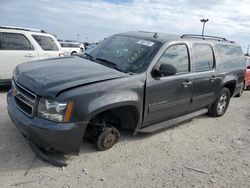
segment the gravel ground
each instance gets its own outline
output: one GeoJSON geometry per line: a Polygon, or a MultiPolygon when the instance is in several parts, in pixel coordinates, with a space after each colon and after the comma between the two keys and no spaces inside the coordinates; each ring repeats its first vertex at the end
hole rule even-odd
{"type": "Polygon", "coordinates": [[[7,113],[6,106],[6,91],[1,91],[0,97],[0,187],[242,187],[250,187],[250,91],[244,91],[242,98],[233,98],[226,114],[220,118],[214,118],[203,116],[194,119],[179,126],[154,134],[132,136],[132,132],[127,131],[123,131],[121,141],[115,145],[112,149],[104,152],[99,152],[92,143],[83,143],[79,156],[70,156],[67,168],[59,168],[43,162],[37,158],[30,148],[27,142],[14,126],[7,113]]]}

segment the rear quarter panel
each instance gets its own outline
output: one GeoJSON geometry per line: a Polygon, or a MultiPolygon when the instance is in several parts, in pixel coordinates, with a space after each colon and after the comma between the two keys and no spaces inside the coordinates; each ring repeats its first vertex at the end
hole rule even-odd
{"type": "Polygon", "coordinates": [[[221,86],[222,86],[230,82],[234,82],[236,83],[236,87],[233,96],[239,93],[240,90],[243,86],[245,75],[245,69],[244,56],[241,47],[233,43],[232,44],[228,43],[216,43],[214,45],[213,44],[216,55],[216,64],[217,76],[220,80],[221,82],[221,86]],[[238,55],[237,55],[233,53],[229,54],[228,58],[225,58],[222,53],[218,50],[217,45],[223,45],[236,47],[240,50],[239,51],[238,55]]]}

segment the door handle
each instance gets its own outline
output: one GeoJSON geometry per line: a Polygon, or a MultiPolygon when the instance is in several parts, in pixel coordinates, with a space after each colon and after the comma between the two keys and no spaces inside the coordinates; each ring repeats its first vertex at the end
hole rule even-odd
{"type": "Polygon", "coordinates": [[[186,81],[181,84],[185,87],[187,87],[192,84],[192,82],[187,80],[188,81],[186,81]]]}
{"type": "Polygon", "coordinates": [[[34,55],[32,54],[26,54],[25,57],[34,57],[34,55]]]}
{"type": "Polygon", "coordinates": [[[215,76],[211,76],[209,80],[212,82],[214,82],[215,81],[217,77],[215,76]]]}

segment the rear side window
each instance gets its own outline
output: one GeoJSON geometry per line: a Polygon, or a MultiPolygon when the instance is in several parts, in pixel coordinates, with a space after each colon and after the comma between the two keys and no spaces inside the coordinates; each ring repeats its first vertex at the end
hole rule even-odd
{"type": "Polygon", "coordinates": [[[222,63],[224,68],[231,68],[244,67],[245,65],[243,53],[241,47],[238,46],[226,45],[217,44],[216,47],[220,56],[220,59],[222,63]]]}
{"type": "Polygon", "coordinates": [[[59,51],[59,50],[55,42],[51,37],[47,36],[36,35],[32,35],[32,36],[37,42],[43,50],[48,51],[59,51]]]}
{"type": "Polygon", "coordinates": [[[75,43],[60,43],[61,47],[66,47],[79,48],[80,45],[75,43]]]}
{"type": "Polygon", "coordinates": [[[34,50],[33,46],[32,45],[29,41],[23,34],[13,33],[0,33],[0,50],[26,50],[24,51],[30,50],[34,50]]]}
{"type": "Polygon", "coordinates": [[[193,47],[193,54],[194,68],[195,72],[199,72],[212,70],[214,67],[214,58],[213,51],[211,46],[206,44],[194,44],[193,47]]]}
{"type": "Polygon", "coordinates": [[[181,45],[176,45],[172,46],[166,50],[166,51],[163,56],[162,56],[160,60],[160,64],[170,64],[176,67],[178,73],[180,74],[189,72],[189,59],[187,46],[183,44],[179,44],[181,45]]]}

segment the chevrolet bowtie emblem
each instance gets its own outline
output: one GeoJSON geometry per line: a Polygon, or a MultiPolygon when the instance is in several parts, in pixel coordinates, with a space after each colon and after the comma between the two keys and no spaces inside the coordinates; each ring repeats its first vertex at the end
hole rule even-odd
{"type": "Polygon", "coordinates": [[[18,95],[18,93],[16,89],[13,89],[12,94],[14,97],[18,95]]]}

